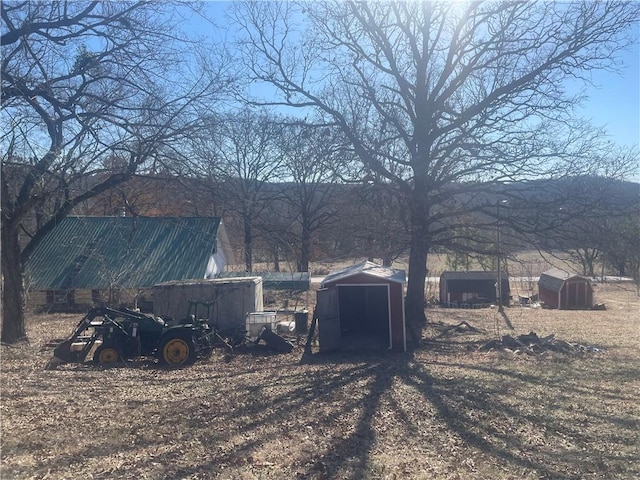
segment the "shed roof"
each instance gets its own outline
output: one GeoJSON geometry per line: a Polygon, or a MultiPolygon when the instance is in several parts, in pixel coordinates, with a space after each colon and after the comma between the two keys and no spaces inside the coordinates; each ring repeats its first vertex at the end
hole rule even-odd
{"type": "Polygon", "coordinates": [[[246,276],[254,276],[261,277],[263,282],[263,287],[268,289],[291,290],[309,290],[311,277],[309,272],[228,272],[224,272],[220,274],[220,278],[230,278],[246,276]]]}
{"type": "Polygon", "coordinates": [[[368,275],[393,282],[402,284],[406,283],[406,276],[405,271],[382,266],[369,261],[365,261],[360,263],[352,265],[331,273],[324,278],[322,285],[351,277],[360,274],[368,275]]]}
{"type": "MultiPolygon", "coordinates": [[[[440,280],[446,280],[486,280],[494,282],[497,280],[498,275],[497,271],[446,271],[441,274],[440,280]]],[[[506,274],[507,273],[503,273],[503,278],[508,278],[506,274]]]]}
{"type": "Polygon", "coordinates": [[[590,281],[586,278],[576,274],[571,274],[555,267],[546,271],[541,274],[538,282],[538,286],[554,292],[560,292],[566,281],[570,279],[582,279],[586,281],[590,281]]]}
{"type": "Polygon", "coordinates": [[[216,252],[216,240],[222,220],[217,217],[84,217],[72,216],[64,219],[50,232],[36,248],[27,262],[26,271],[31,290],[79,288],[94,289],[106,289],[112,284],[123,288],[140,287],[149,287],[164,281],[193,278],[204,278],[209,258],[216,252]]]}

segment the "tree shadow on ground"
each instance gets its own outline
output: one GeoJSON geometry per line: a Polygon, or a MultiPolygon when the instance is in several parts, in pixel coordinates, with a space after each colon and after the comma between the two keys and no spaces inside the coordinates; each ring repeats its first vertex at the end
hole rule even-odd
{"type": "MultiPolygon", "coordinates": [[[[464,342],[450,342],[438,350],[431,343],[407,354],[368,351],[313,354],[303,366],[293,357],[254,359],[245,367],[237,357],[233,375],[215,363],[193,366],[196,374],[191,379],[188,369],[178,371],[148,369],[126,377],[138,382],[135,397],[117,387],[124,370],[87,370],[88,379],[67,376],[73,372],[56,372],[77,387],[93,382],[90,392],[78,390],[77,403],[92,402],[110,422],[93,425],[95,435],[88,441],[79,442],[75,450],[51,457],[40,469],[68,476],[71,463],[80,461],[104,464],[104,470],[92,472],[96,478],[124,477],[167,478],[273,478],[335,479],[440,477],[491,478],[502,475],[537,478],[634,477],[634,446],[640,424],[632,411],[612,412],[603,407],[603,399],[637,406],[638,398],[616,390],[615,384],[633,381],[640,375],[639,367],[619,369],[615,362],[603,363],[596,375],[612,381],[597,393],[588,388],[587,380],[594,375],[594,362],[565,359],[543,364],[504,363],[494,356],[475,363],[466,354],[464,342]],[[158,397],[147,394],[145,390],[162,391],[158,397]]],[[[82,418],[57,416],[51,420],[57,429],[69,428],[82,418]]],[[[27,447],[10,445],[6,454],[27,447]]],[[[42,451],[56,446],[42,444],[42,451]]]]}
{"type": "MultiPolygon", "coordinates": [[[[594,440],[566,416],[576,416],[575,405],[558,405],[550,412],[551,403],[542,401],[543,407],[523,411],[518,404],[530,401],[526,393],[518,396],[516,391],[532,389],[540,395],[555,396],[575,393],[569,377],[566,382],[550,383],[544,374],[516,374],[505,369],[489,367],[479,368],[462,363],[452,365],[457,374],[444,376],[439,370],[452,368],[450,363],[430,365],[417,361],[413,355],[365,355],[355,354],[315,355],[311,363],[316,368],[313,376],[293,374],[258,385],[250,394],[256,401],[246,414],[255,419],[241,426],[244,433],[262,432],[257,439],[240,443],[234,452],[218,458],[209,466],[232,463],[238,455],[249,459],[256,446],[275,441],[284,433],[276,426],[301,426],[309,430],[310,446],[291,463],[299,478],[384,478],[384,467],[374,453],[384,448],[385,428],[401,435],[394,440],[399,447],[405,442],[419,448],[415,453],[418,464],[421,450],[428,456],[436,450],[438,456],[451,455],[451,461],[471,476],[475,472],[460,464],[464,459],[448,450],[447,442],[458,442],[496,469],[535,474],[536,478],[583,478],[586,472],[611,474],[610,465],[633,460],[620,452],[588,457],[583,450],[594,440]],[[283,381],[292,386],[285,395],[268,398],[261,393],[271,385],[281,385],[283,381]],[[424,416],[439,427],[442,439],[433,436],[433,425],[426,429],[421,426],[420,410],[431,413],[424,416]],[[407,400],[399,391],[411,391],[410,403],[423,405],[418,410],[407,406],[407,400]],[[380,424],[379,419],[386,416],[396,422],[394,426],[380,424]],[[548,448],[558,441],[568,446],[564,449],[548,448]],[[514,397],[504,397],[505,389],[515,389],[514,397]],[[342,398],[341,391],[353,392],[348,399],[342,398]],[[476,369],[485,376],[474,376],[476,369]],[[542,438],[531,439],[542,431],[542,438]]],[[[625,429],[627,438],[638,425],[636,420],[604,415],[598,421],[605,425],[625,429]]],[[[584,405],[579,419],[597,418],[597,407],[584,405]]]]}
{"type": "Polygon", "coordinates": [[[515,330],[515,329],[506,311],[506,310],[503,309],[498,312],[504,321],[507,327],[511,330],[515,330]]]}

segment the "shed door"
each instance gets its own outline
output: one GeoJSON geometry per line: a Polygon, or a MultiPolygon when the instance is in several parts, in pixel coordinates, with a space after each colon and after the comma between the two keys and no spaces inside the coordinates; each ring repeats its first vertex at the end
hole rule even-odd
{"type": "Polygon", "coordinates": [[[337,288],[321,289],[317,291],[317,313],[319,333],[319,344],[320,352],[335,350],[339,348],[341,331],[340,324],[338,294],[337,288]]]}
{"type": "Polygon", "coordinates": [[[376,345],[383,348],[390,347],[390,327],[391,329],[389,302],[389,285],[381,285],[371,284],[369,285],[338,285],[338,291],[340,318],[341,336],[342,341],[353,344],[366,339],[365,345],[376,345]]]}

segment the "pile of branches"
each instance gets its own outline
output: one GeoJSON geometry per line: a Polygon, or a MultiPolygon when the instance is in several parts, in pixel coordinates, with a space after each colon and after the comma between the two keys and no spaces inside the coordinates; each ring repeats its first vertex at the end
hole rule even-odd
{"type": "Polygon", "coordinates": [[[534,331],[527,334],[523,334],[516,337],[509,335],[502,336],[501,339],[493,339],[479,347],[479,351],[487,351],[496,350],[510,352],[514,354],[541,355],[550,352],[557,352],[567,354],[604,353],[604,349],[591,345],[583,345],[575,343],[570,343],[563,340],[556,339],[554,334],[544,337],[539,337],[534,331]]]}
{"type": "Polygon", "coordinates": [[[475,327],[471,325],[466,321],[462,321],[456,325],[451,325],[443,323],[444,322],[430,323],[429,325],[440,330],[440,333],[433,339],[438,339],[444,337],[452,336],[454,334],[484,333],[487,333],[483,330],[475,327]]]}

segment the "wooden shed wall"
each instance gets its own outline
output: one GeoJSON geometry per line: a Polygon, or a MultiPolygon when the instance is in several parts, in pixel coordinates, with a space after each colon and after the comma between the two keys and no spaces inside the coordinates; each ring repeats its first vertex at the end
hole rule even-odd
{"type": "Polygon", "coordinates": [[[539,300],[546,306],[552,308],[558,308],[558,293],[543,287],[539,287],[539,300]]]}
{"type": "Polygon", "coordinates": [[[392,341],[392,348],[396,351],[406,351],[406,334],[404,320],[404,308],[403,289],[401,284],[395,283],[390,283],[390,292],[389,297],[391,317],[392,341]]]}
{"type": "Polygon", "coordinates": [[[32,308],[54,312],[74,312],[83,311],[97,305],[109,305],[113,307],[118,307],[122,304],[132,308],[136,305],[144,311],[150,311],[150,308],[144,308],[143,304],[148,305],[146,298],[151,296],[151,289],[120,289],[112,291],[95,289],[60,289],[58,290],[50,290],[32,291],[28,292],[28,305],[32,308]]]}
{"type": "Polygon", "coordinates": [[[556,292],[543,287],[539,287],[539,295],[540,301],[550,308],[565,309],[572,309],[591,308],[593,305],[593,289],[591,284],[588,279],[582,278],[573,278],[566,280],[560,291],[556,292]]]}

